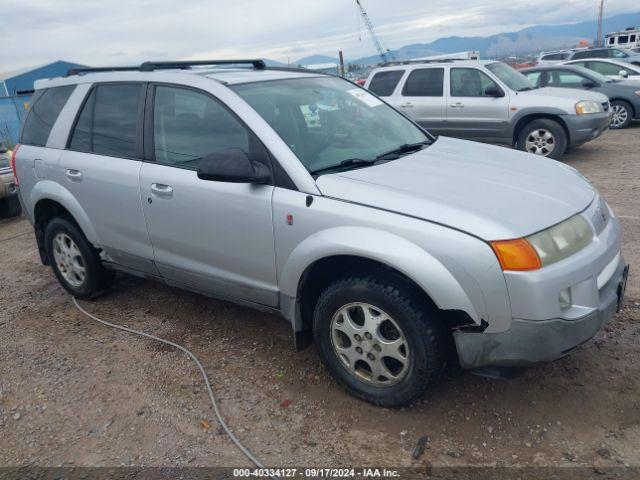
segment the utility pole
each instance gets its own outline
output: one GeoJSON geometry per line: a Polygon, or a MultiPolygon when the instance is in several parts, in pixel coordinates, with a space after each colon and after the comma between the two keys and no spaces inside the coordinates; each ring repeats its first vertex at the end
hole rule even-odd
{"type": "Polygon", "coordinates": [[[345,75],[345,69],[344,62],[343,51],[341,50],[339,50],[339,72],[340,76],[344,77],[345,75]]]}
{"type": "Polygon", "coordinates": [[[596,42],[596,47],[601,47],[602,45],[602,32],[603,14],[604,0],[601,0],[600,3],[598,19],[597,37],[596,42]]]}

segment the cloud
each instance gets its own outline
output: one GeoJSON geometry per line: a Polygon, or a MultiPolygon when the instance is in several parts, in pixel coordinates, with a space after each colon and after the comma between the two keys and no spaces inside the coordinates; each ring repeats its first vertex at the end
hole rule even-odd
{"type": "MultiPolygon", "coordinates": [[[[4,0],[0,26],[3,39],[0,54],[1,69],[6,70],[62,59],[93,65],[135,63],[149,59],[259,56],[284,61],[314,53],[334,55],[342,48],[347,58],[374,54],[375,50],[353,0],[178,0],[28,0],[4,0]]],[[[532,24],[572,22],[595,19],[598,1],[563,0],[512,1],[507,4],[502,0],[459,0],[455,3],[448,0],[390,2],[386,0],[362,0],[385,48],[396,48],[408,43],[423,43],[448,35],[473,36],[520,29],[532,24]]],[[[607,15],[637,10],[637,0],[617,0],[614,5],[607,6],[607,15]]]]}

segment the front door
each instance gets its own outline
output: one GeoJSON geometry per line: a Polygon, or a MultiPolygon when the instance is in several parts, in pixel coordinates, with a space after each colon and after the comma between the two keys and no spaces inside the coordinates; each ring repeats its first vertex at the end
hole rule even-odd
{"type": "Polygon", "coordinates": [[[199,179],[196,172],[200,159],[211,153],[233,148],[240,148],[259,161],[267,158],[264,148],[251,131],[216,99],[204,92],[172,86],[156,85],[149,101],[153,102],[153,116],[147,119],[148,145],[152,145],[152,162],[146,162],[141,169],[140,186],[147,226],[153,247],[155,262],[161,274],[168,282],[213,295],[238,299],[276,307],[278,302],[272,217],[272,185],[254,185],[246,183],[231,183],[199,179]]]}
{"type": "Polygon", "coordinates": [[[486,74],[477,68],[467,67],[450,68],[450,89],[447,101],[447,120],[449,135],[464,138],[499,141],[503,139],[507,130],[508,108],[509,99],[508,94],[493,80],[486,74]],[[506,94],[502,97],[494,97],[486,95],[486,89],[490,87],[497,88],[506,94]]]}

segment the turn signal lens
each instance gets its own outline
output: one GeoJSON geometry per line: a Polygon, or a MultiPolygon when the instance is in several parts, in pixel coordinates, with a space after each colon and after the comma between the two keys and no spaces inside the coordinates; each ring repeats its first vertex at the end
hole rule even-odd
{"type": "Polygon", "coordinates": [[[496,255],[503,270],[522,271],[536,270],[541,268],[541,261],[537,253],[530,243],[526,239],[522,239],[505,240],[489,242],[496,255]]]}

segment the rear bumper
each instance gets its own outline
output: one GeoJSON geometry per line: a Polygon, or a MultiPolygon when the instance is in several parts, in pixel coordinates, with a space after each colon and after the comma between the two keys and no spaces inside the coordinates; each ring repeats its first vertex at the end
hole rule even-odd
{"type": "Polygon", "coordinates": [[[576,146],[587,142],[596,138],[601,135],[604,131],[608,129],[612,119],[612,111],[610,108],[609,111],[595,114],[579,115],[564,115],[562,116],[569,133],[569,146],[576,146]]]}
{"type": "Polygon", "coordinates": [[[4,172],[0,173],[0,199],[8,197],[17,194],[17,188],[14,177],[12,171],[10,171],[7,173],[4,172]]]}
{"type": "Polygon", "coordinates": [[[555,360],[568,354],[571,350],[592,338],[613,316],[621,299],[619,295],[627,267],[621,255],[611,278],[600,292],[600,302],[599,307],[582,317],[570,320],[558,318],[547,320],[533,320],[513,319],[511,328],[504,332],[491,334],[456,331],[454,335],[460,363],[463,368],[471,369],[483,367],[520,367],[555,360]]]}

